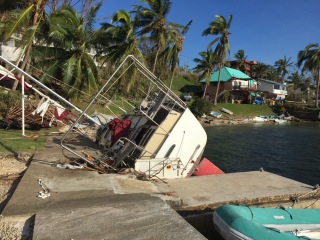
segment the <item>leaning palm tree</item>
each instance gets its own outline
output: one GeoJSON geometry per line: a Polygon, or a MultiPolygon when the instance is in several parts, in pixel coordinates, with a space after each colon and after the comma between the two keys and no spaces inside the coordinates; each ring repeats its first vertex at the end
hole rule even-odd
{"type": "Polygon", "coordinates": [[[204,88],[203,98],[205,98],[207,88],[210,83],[211,75],[215,68],[219,65],[220,61],[216,54],[215,54],[211,48],[208,48],[206,52],[201,52],[198,54],[202,57],[200,58],[195,58],[193,61],[197,64],[194,68],[195,71],[201,73],[200,78],[201,79],[205,78],[206,79],[205,90],[204,88]]]}
{"type": "MultiPolygon", "coordinates": [[[[47,0],[39,0],[37,1],[29,0],[24,2],[25,8],[16,10],[17,11],[12,12],[9,22],[5,26],[4,30],[5,34],[4,40],[8,40],[13,34],[18,33],[22,33],[23,37],[21,40],[21,46],[26,50],[21,53],[24,55],[22,65],[19,67],[23,70],[25,69],[30,59],[30,56],[33,44],[36,38],[36,35],[45,19],[45,7],[47,3],[47,0]]],[[[13,85],[12,90],[16,89],[18,84],[18,80],[16,80],[13,85]]]]}
{"type": "Polygon", "coordinates": [[[140,30],[140,35],[144,35],[149,34],[151,39],[155,44],[155,48],[156,52],[153,65],[153,74],[155,71],[158,59],[159,53],[164,50],[167,44],[166,34],[168,25],[167,21],[167,17],[171,9],[172,4],[170,0],[140,0],[141,3],[146,3],[150,8],[139,5],[134,5],[133,7],[135,14],[136,12],[135,21],[137,26],[142,28],[140,30]]]}
{"type": "Polygon", "coordinates": [[[220,77],[221,69],[224,65],[226,60],[227,52],[230,56],[230,50],[229,37],[230,33],[229,30],[231,25],[232,19],[232,15],[229,16],[227,21],[223,16],[217,15],[215,16],[217,19],[213,21],[210,23],[208,28],[203,31],[202,36],[213,35],[217,35],[219,36],[209,43],[208,48],[212,46],[216,43],[217,43],[217,45],[215,49],[215,53],[219,58],[220,62],[219,71],[218,82],[214,101],[214,105],[218,104],[217,103],[217,100],[220,82],[220,77]]]}
{"type": "Polygon", "coordinates": [[[300,51],[299,50],[298,57],[298,63],[297,61],[299,67],[303,66],[302,70],[303,72],[308,71],[309,71],[314,75],[317,82],[316,93],[316,99],[315,104],[316,108],[319,108],[318,98],[319,98],[320,77],[320,48],[318,44],[310,44],[306,46],[304,50],[300,51]]]}
{"type": "Polygon", "coordinates": [[[288,72],[288,68],[293,67],[293,62],[290,62],[291,58],[287,59],[285,55],[283,59],[281,59],[277,60],[274,65],[275,66],[278,73],[281,77],[281,81],[284,82],[284,78],[285,76],[288,72]]]}
{"type": "Polygon", "coordinates": [[[86,90],[86,93],[90,95],[98,90],[98,74],[97,67],[90,52],[94,45],[96,35],[93,26],[97,12],[101,6],[100,4],[92,8],[86,19],[81,18],[78,14],[75,9],[70,6],[65,6],[59,11],[50,15],[50,21],[49,37],[47,40],[48,46],[37,46],[34,50],[34,56],[37,63],[42,65],[41,68],[46,68],[46,74],[41,75],[41,81],[50,81],[49,76],[53,76],[59,79],[63,79],[64,84],[64,88],[68,98],[77,98],[81,95],[81,91],[86,90]]]}
{"type": "Polygon", "coordinates": [[[169,87],[171,89],[174,76],[176,68],[179,64],[179,56],[183,49],[183,42],[185,38],[185,35],[188,31],[192,23],[192,19],[187,25],[182,28],[181,27],[180,25],[171,25],[168,27],[169,39],[169,44],[163,53],[166,56],[165,59],[168,62],[171,69],[172,73],[171,79],[169,87]]]}

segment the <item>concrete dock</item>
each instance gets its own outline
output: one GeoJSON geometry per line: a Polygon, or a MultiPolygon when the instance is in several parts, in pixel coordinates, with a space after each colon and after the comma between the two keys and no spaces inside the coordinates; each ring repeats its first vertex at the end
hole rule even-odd
{"type": "Polygon", "coordinates": [[[320,207],[316,199],[320,197],[319,191],[315,191],[311,186],[267,172],[258,171],[228,174],[213,176],[193,177],[186,179],[177,179],[161,181],[146,181],[136,180],[131,174],[100,174],[96,172],[81,169],[75,170],[58,168],[56,164],[65,162],[70,153],[65,153],[59,144],[59,137],[50,137],[48,141],[45,151],[37,153],[33,158],[31,163],[10,200],[2,212],[3,219],[0,221],[22,221],[29,222],[30,229],[33,233],[33,239],[157,239],[210,239],[213,233],[212,217],[211,215],[215,208],[225,204],[242,204],[260,206],[277,206],[281,205],[297,207],[311,205],[315,207],[320,207]],[[48,189],[50,196],[43,198],[39,198],[39,192],[44,191],[43,187],[48,189]],[[39,178],[44,185],[39,185],[39,178]]]}

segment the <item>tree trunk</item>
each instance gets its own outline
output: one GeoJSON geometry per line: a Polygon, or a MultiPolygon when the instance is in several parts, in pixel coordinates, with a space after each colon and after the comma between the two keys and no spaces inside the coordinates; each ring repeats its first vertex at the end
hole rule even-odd
{"type": "Polygon", "coordinates": [[[214,100],[214,106],[218,105],[217,104],[218,93],[219,91],[220,82],[221,68],[223,66],[220,65],[219,69],[218,80],[216,92],[214,100]]]}
{"type": "Polygon", "coordinates": [[[205,99],[206,92],[208,84],[206,82],[204,92],[202,98],[205,99]]]}
{"type": "Polygon", "coordinates": [[[176,68],[174,68],[173,71],[170,83],[169,88],[171,91],[173,81],[174,75],[176,68]]]}
{"type": "MultiPolygon", "coordinates": [[[[34,27],[37,25],[40,20],[41,13],[43,10],[46,4],[46,0],[42,0],[37,2],[34,17],[33,15],[33,19],[32,26],[34,27]]],[[[23,59],[23,62],[20,68],[23,70],[25,70],[27,65],[27,63],[29,60],[33,42],[31,41],[27,48],[25,55],[23,59]]],[[[18,84],[18,80],[15,80],[14,84],[13,85],[12,90],[16,90],[18,84]]],[[[20,73],[19,72],[18,77],[21,77],[22,74],[20,73]]]]}
{"type": "Polygon", "coordinates": [[[320,73],[318,70],[318,78],[317,82],[316,97],[316,105],[315,103],[316,108],[319,108],[319,102],[318,104],[319,100],[318,102],[319,94],[320,80],[320,73]]]}
{"type": "MultiPolygon", "coordinates": [[[[31,52],[32,44],[30,44],[27,49],[25,53],[25,56],[24,56],[22,64],[20,68],[23,70],[25,70],[27,63],[28,60],[29,62],[29,57],[31,52]]],[[[11,90],[15,91],[18,85],[19,81],[16,79],[14,82],[13,86],[12,86],[11,90]]],[[[22,75],[22,73],[19,72],[18,75],[19,79],[22,75]]]]}
{"type": "Polygon", "coordinates": [[[155,59],[152,73],[154,74],[155,72],[155,70],[157,62],[158,56],[160,49],[159,47],[158,50],[157,50],[155,59]]]}

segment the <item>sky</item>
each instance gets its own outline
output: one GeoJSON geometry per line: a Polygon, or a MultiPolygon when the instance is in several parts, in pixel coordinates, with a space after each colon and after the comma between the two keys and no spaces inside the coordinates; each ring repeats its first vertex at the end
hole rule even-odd
{"type": "MultiPolygon", "coordinates": [[[[227,60],[235,60],[234,55],[238,50],[243,49],[248,61],[256,61],[272,65],[278,60],[286,57],[291,59],[290,61],[296,63],[298,52],[302,50],[310,43],[316,43],[320,45],[320,0],[171,0],[172,4],[171,10],[167,18],[167,21],[186,25],[191,19],[193,22],[185,37],[184,48],[180,56],[180,66],[188,65],[192,69],[195,65],[192,59],[200,57],[198,52],[206,51],[209,42],[216,38],[214,35],[202,36],[202,32],[209,27],[210,22],[216,20],[215,15],[223,15],[227,20],[229,15],[234,16],[229,31],[232,34],[229,36],[230,46],[230,56],[227,60]]],[[[99,12],[98,18],[106,22],[110,22],[110,16],[118,10],[123,9],[130,11],[132,5],[140,5],[139,0],[105,0],[99,12]]]]}

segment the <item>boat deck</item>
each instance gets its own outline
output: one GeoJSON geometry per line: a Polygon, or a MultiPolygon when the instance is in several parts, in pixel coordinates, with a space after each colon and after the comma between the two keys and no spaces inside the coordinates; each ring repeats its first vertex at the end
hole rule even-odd
{"type": "Polygon", "coordinates": [[[2,213],[4,217],[1,221],[34,222],[33,239],[40,239],[181,239],[205,239],[204,234],[207,238],[212,233],[204,232],[197,227],[211,226],[212,222],[212,215],[206,215],[219,206],[229,203],[245,204],[259,206],[271,204],[277,205],[282,204],[289,206],[293,205],[292,198],[303,200],[296,204],[308,204],[312,203],[319,204],[316,200],[312,186],[308,185],[270,173],[257,171],[210,176],[195,177],[162,181],[142,181],[136,180],[130,175],[108,174],[100,174],[94,171],[62,169],[54,166],[58,163],[65,162],[67,152],[63,152],[59,144],[59,137],[51,137],[48,141],[45,151],[36,154],[14,193],[2,213]],[[44,199],[37,197],[42,189],[38,182],[40,178],[50,190],[50,196],[44,199]],[[195,217],[194,212],[202,213],[195,217]],[[312,199],[307,199],[311,195],[312,199]],[[184,219],[181,215],[186,215],[184,219]]]}

